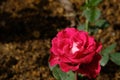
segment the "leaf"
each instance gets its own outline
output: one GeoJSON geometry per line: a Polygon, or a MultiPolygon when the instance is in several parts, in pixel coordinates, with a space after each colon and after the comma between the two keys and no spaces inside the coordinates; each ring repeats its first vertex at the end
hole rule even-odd
{"type": "Polygon", "coordinates": [[[100,61],[101,66],[105,66],[109,60],[109,56],[108,55],[104,55],[103,57],[102,55],[102,59],[100,61]]]}
{"type": "Polygon", "coordinates": [[[112,44],[106,48],[101,52],[102,58],[100,62],[101,66],[105,66],[109,60],[110,51],[111,53],[116,46],[116,43],[113,44],[112,44]]]}
{"type": "Polygon", "coordinates": [[[100,28],[104,28],[108,26],[109,25],[106,20],[101,19],[101,20],[96,21],[95,24],[97,26],[100,28]]]}
{"type": "Polygon", "coordinates": [[[114,43],[112,44],[106,48],[100,53],[103,55],[107,55],[115,49],[116,45],[116,43],[114,43]]]}
{"type": "Polygon", "coordinates": [[[96,6],[103,0],[89,0],[89,4],[91,4],[92,6],[96,6]]]}
{"type": "Polygon", "coordinates": [[[85,30],[85,24],[84,24],[77,26],[77,29],[80,30],[85,30]]]}
{"type": "Polygon", "coordinates": [[[75,80],[75,74],[71,71],[70,70],[67,74],[67,78],[63,80],[75,80]]]}
{"type": "Polygon", "coordinates": [[[101,14],[100,10],[96,8],[92,9],[87,8],[87,10],[86,8],[83,12],[83,14],[89,22],[94,22],[99,18],[101,14]]]}
{"type": "Polygon", "coordinates": [[[53,72],[53,76],[58,80],[64,80],[67,76],[67,74],[61,71],[58,66],[55,66],[52,71],[53,72]]]}
{"type": "Polygon", "coordinates": [[[75,74],[71,71],[70,71],[66,73],[60,70],[61,69],[57,66],[55,66],[52,71],[53,72],[53,76],[58,80],[75,80],[75,74]]]}
{"type": "Polygon", "coordinates": [[[120,66],[120,52],[116,52],[118,53],[114,53],[110,54],[110,60],[114,62],[116,64],[120,66]]]}
{"type": "Polygon", "coordinates": [[[96,21],[95,25],[101,27],[105,22],[105,20],[100,20],[96,21]]]}

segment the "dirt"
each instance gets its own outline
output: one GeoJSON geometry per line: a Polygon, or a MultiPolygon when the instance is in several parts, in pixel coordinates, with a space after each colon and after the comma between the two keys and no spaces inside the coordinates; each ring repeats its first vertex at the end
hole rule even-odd
{"type": "MultiPolygon", "coordinates": [[[[55,80],[51,73],[51,72],[48,67],[49,50],[51,46],[51,39],[55,36],[58,31],[62,29],[71,25],[75,27],[77,26],[79,22],[83,23],[84,19],[81,15],[81,13],[80,6],[84,4],[84,0],[70,0],[73,5],[73,9],[70,12],[64,8],[64,7],[59,1],[55,0],[25,0],[27,1],[21,0],[1,0],[0,3],[0,80],[55,80]],[[70,15],[77,13],[77,17],[73,16],[70,15]],[[76,21],[76,18],[80,18],[78,19],[76,21]],[[72,13],[70,14],[67,13],[72,13]]],[[[115,42],[117,43],[116,51],[120,51],[120,15],[119,17],[120,9],[119,0],[104,0],[99,6],[99,7],[102,12],[102,18],[106,19],[109,23],[109,26],[106,28],[97,30],[99,32],[94,35],[96,39],[103,42],[103,44],[104,48],[111,44],[115,42]]],[[[109,63],[104,67],[102,67],[101,73],[97,78],[96,80],[120,80],[120,67],[113,63],[109,61],[109,63]]]]}

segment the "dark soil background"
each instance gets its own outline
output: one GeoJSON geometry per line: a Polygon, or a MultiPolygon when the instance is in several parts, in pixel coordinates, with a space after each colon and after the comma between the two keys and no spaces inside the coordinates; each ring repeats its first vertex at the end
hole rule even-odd
{"type": "MultiPolygon", "coordinates": [[[[70,0],[71,5],[72,3],[72,9],[70,5],[67,9],[66,7],[61,4],[63,3],[58,1],[60,0],[0,0],[0,80],[55,80],[52,75],[48,67],[49,50],[51,45],[50,40],[55,36],[58,31],[62,29],[71,25],[75,27],[76,26],[77,26],[79,22],[83,23],[85,18],[81,17],[81,13],[80,6],[84,4],[84,0],[70,0]],[[76,12],[77,16],[73,16],[76,12]]],[[[106,19],[109,23],[110,24],[108,27],[103,29],[99,29],[97,33],[93,36],[95,36],[97,40],[103,41],[104,40],[103,44],[104,48],[115,42],[117,43],[116,51],[120,51],[120,0],[103,0],[103,1],[99,6],[102,12],[102,14],[101,18],[102,18],[106,19]]],[[[96,80],[120,80],[120,67],[113,63],[109,61],[109,62],[106,66],[102,68],[101,73],[97,78],[96,80]]]]}

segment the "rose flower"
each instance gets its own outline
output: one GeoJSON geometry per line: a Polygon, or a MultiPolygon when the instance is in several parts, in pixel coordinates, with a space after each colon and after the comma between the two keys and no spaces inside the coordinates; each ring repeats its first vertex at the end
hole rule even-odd
{"type": "Polygon", "coordinates": [[[88,33],[84,31],[80,30],[80,31],[74,28],[67,28],[63,30],[62,30],[59,32],[58,32],[57,36],[52,39],[52,46],[50,50],[51,51],[50,56],[49,63],[50,61],[50,66],[52,66],[59,65],[60,69],[64,72],[67,72],[71,70],[79,73],[90,78],[95,78],[99,73],[101,68],[100,65],[100,61],[101,57],[99,53],[100,52],[102,47],[101,43],[97,43],[94,38],[94,37],[88,35],[88,33]]]}

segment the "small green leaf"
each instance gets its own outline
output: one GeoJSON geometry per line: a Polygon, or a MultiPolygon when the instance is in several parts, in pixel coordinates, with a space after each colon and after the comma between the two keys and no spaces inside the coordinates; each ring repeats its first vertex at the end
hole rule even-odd
{"type": "Polygon", "coordinates": [[[91,4],[92,6],[96,6],[103,0],[89,0],[89,4],[91,4]]]}
{"type": "Polygon", "coordinates": [[[101,20],[96,21],[95,24],[97,26],[100,28],[104,28],[109,26],[108,22],[105,20],[101,19],[101,20]]]}
{"type": "Polygon", "coordinates": [[[70,70],[67,74],[67,78],[63,80],[75,80],[75,73],[74,73],[71,71],[70,70]]]}
{"type": "Polygon", "coordinates": [[[107,55],[111,53],[109,52],[111,52],[115,49],[116,45],[116,43],[114,43],[112,44],[106,48],[100,53],[103,55],[107,55]]]}
{"type": "Polygon", "coordinates": [[[105,22],[105,20],[100,20],[96,21],[95,25],[101,27],[105,22]]]}
{"type": "Polygon", "coordinates": [[[85,30],[85,24],[84,24],[77,26],[77,29],[80,30],[85,30]]]}
{"type": "Polygon", "coordinates": [[[53,76],[58,80],[64,80],[67,76],[67,74],[61,71],[58,66],[55,66],[52,71],[53,72],[53,76]]]}
{"type": "Polygon", "coordinates": [[[100,10],[96,8],[92,9],[88,9],[90,8],[86,9],[83,11],[83,14],[89,22],[94,22],[99,18],[101,14],[100,10]]]}
{"type": "Polygon", "coordinates": [[[57,66],[56,66],[52,69],[53,75],[57,80],[75,80],[75,74],[71,71],[70,71],[66,73],[60,70],[61,69],[57,66]]]}
{"type": "Polygon", "coordinates": [[[116,64],[120,66],[120,52],[116,52],[118,53],[114,53],[110,54],[110,60],[114,62],[116,64]]]}
{"type": "Polygon", "coordinates": [[[101,66],[105,66],[109,60],[109,56],[112,51],[113,51],[116,46],[116,43],[112,44],[106,48],[101,52],[102,58],[100,62],[101,66]]]}
{"type": "Polygon", "coordinates": [[[105,66],[109,60],[109,56],[108,55],[104,55],[103,57],[102,55],[102,59],[100,61],[101,66],[105,66]]]}

